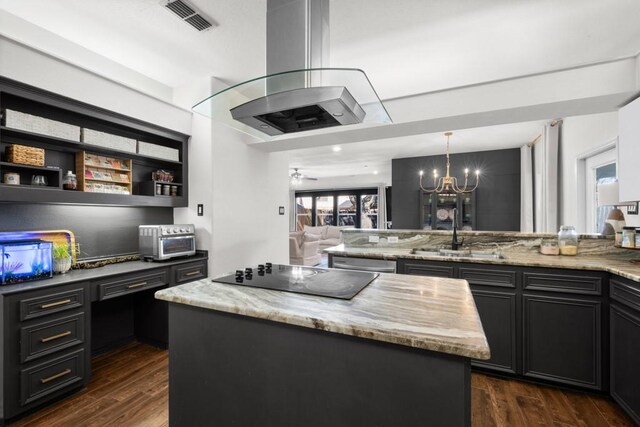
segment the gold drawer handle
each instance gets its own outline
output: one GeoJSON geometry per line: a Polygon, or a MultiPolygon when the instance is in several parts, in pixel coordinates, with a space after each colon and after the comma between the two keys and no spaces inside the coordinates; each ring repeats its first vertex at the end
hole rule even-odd
{"type": "Polygon", "coordinates": [[[71,335],[71,331],[66,331],[64,332],[59,334],[44,338],[41,339],[41,342],[44,343],[61,338],[66,336],[71,335]]]}
{"type": "Polygon", "coordinates": [[[191,276],[195,275],[200,274],[200,273],[199,269],[198,271],[194,271],[187,273],[185,273],[185,276],[191,276]]]}
{"type": "Polygon", "coordinates": [[[67,375],[71,373],[71,370],[69,369],[65,369],[65,370],[59,373],[46,378],[43,378],[40,380],[42,384],[45,384],[49,382],[67,375]]]}
{"type": "Polygon", "coordinates": [[[66,299],[64,300],[63,300],[51,303],[41,305],[40,307],[41,309],[45,309],[54,307],[71,303],[73,301],[70,299],[66,299]]]}
{"type": "Polygon", "coordinates": [[[134,284],[127,286],[127,289],[130,289],[139,288],[144,286],[148,283],[146,282],[142,282],[140,283],[134,284]]]}

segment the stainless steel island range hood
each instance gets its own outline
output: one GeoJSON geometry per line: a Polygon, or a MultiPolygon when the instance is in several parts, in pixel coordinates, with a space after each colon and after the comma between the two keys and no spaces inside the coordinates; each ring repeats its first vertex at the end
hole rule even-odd
{"type": "Polygon", "coordinates": [[[280,135],[346,125],[392,123],[389,116],[364,72],[358,69],[336,68],[322,68],[328,63],[329,51],[329,0],[267,0],[267,75],[241,83],[221,91],[195,105],[193,110],[264,140],[280,135]]]}
{"type": "Polygon", "coordinates": [[[366,113],[346,88],[342,86],[320,86],[284,91],[256,99],[231,109],[232,118],[272,136],[288,133],[345,125],[361,123],[366,113]]]}

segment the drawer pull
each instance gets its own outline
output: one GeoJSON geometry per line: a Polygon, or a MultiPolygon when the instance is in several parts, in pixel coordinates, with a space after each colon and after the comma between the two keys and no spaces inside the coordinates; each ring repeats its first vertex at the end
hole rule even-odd
{"type": "Polygon", "coordinates": [[[64,332],[59,334],[44,338],[41,339],[41,342],[44,343],[61,338],[66,336],[71,335],[71,331],[66,331],[64,332]]]}
{"type": "Polygon", "coordinates": [[[41,309],[45,309],[59,306],[64,305],[71,303],[71,299],[66,299],[64,300],[63,300],[51,303],[41,305],[40,307],[41,309]]]}
{"type": "Polygon", "coordinates": [[[40,380],[42,384],[45,384],[49,382],[67,375],[71,373],[72,371],[69,369],[65,369],[65,370],[59,373],[46,378],[43,378],[40,380]]]}
{"type": "Polygon", "coordinates": [[[201,273],[200,272],[198,269],[198,271],[194,271],[186,273],[185,272],[185,276],[193,276],[201,273]]]}
{"type": "Polygon", "coordinates": [[[148,283],[146,282],[140,282],[140,283],[128,285],[127,288],[128,289],[130,289],[139,288],[144,286],[148,283]]]}

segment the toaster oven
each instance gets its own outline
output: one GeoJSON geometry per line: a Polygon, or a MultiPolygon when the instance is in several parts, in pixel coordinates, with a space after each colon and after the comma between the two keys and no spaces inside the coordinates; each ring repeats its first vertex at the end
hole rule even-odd
{"type": "Polygon", "coordinates": [[[139,226],[139,250],[141,258],[145,260],[162,261],[176,257],[189,256],[194,255],[196,251],[195,232],[195,226],[191,224],[173,224],[169,225],[143,225],[139,226]]]}

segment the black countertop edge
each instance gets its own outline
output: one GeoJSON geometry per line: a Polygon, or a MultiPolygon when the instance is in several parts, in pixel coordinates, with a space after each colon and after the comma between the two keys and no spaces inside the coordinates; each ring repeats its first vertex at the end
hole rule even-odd
{"type": "Polygon", "coordinates": [[[4,296],[12,294],[68,284],[105,278],[111,276],[163,268],[208,259],[208,251],[202,251],[198,250],[194,256],[177,258],[158,262],[134,261],[112,264],[97,268],[87,269],[72,270],[64,274],[55,274],[52,278],[27,282],[11,285],[4,285],[0,286],[0,295],[4,296]]]}

